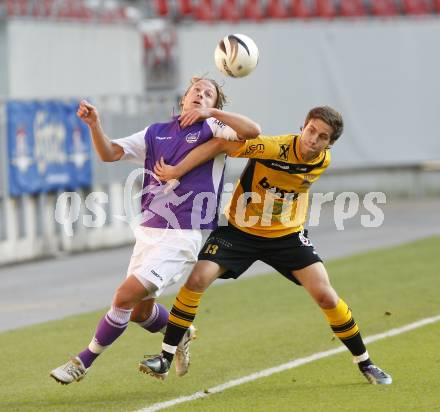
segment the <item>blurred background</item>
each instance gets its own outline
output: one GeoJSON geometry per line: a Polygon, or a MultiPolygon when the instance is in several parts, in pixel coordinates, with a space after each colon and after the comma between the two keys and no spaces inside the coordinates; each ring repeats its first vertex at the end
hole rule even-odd
{"type": "MultiPolygon", "coordinates": [[[[388,200],[397,198],[394,209],[399,217],[387,236],[404,239],[403,233],[425,226],[425,232],[439,231],[440,159],[440,129],[437,125],[440,108],[440,55],[437,48],[440,35],[440,0],[87,0],[0,0],[0,266],[43,258],[52,260],[1,269],[4,297],[23,285],[48,283],[41,289],[49,289],[68,272],[73,276],[96,274],[96,290],[102,289],[102,280],[111,273],[121,281],[130,255],[129,247],[71,258],[69,270],[62,263],[68,254],[133,244],[133,236],[129,226],[115,216],[124,214],[124,184],[132,167],[127,164],[105,164],[96,160],[86,128],[74,116],[79,99],[86,98],[98,107],[106,134],[112,138],[129,135],[156,121],[164,121],[178,111],[178,100],[193,75],[205,75],[221,81],[230,102],[225,109],[246,114],[260,123],[265,134],[298,133],[308,109],[317,105],[330,104],[344,115],[346,126],[345,133],[333,149],[333,165],[313,189],[319,193],[352,191],[360,196],[368,192],[384,192],[388,200]],[[230,33],[243,33],[253,38],[260,49],[260,61],[255,71],[245,79],[224,78],[214,67],[214,49],[220,39],[230,33]],[[58,196],[73,190],[79,197],[63,203],[58,215],[68,215],[74,199],[78,210],[72,221],[72,237],[55,221],[58,196]],[[87,197],[94,192],[104,193],[99,202],[87,197]],[[88,217],[98,227],[85,227],[83,217],[88,217]]],[[[226,195],[243,166],[243,161],[229,159],[227,164],[226,195]]],[[[377,235],[365,240],[365,231],[358,231],[355,244],[377,244],[377,235]]],[[[328,245],[334,244],[334,226],[329,225],[328,245]]],[[[19,308],[4,305],[3,310],[9,313],[19,308]]],[[[53,312],[54,300],[46,309],[53,312]]],[[[83,310],[93,308],[85,302],[83,310]]],[[[38,297],[38,288],[31,292],[38,297]]]]}

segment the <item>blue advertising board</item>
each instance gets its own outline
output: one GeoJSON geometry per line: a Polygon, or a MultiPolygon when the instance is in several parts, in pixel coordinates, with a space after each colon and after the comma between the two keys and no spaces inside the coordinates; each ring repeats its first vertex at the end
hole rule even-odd
{"type": "Polygon", "coordinates": [[[49,101],[11,101],[7,103],[7,124],[9,171],[9,192],[11,196],[18,196],[24,194],[33,194],[61,190],[73,190],[77,188],[90,186],[92,182],[91,143],[87,126],[76,117],[78,102],[66,102],[51,100],[49,101]]]}

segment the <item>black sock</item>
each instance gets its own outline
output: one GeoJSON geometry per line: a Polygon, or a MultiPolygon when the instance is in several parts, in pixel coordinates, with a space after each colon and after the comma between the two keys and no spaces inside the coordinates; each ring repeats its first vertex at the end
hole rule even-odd
{"type": "Polygon", "coordinates": [[[167,359],[171,364],[172,360],[173,362],[174,354],[172,354],[163,350],[162,349],[162,354],[163,358],[167,359]]]}
{"type": "Polygon", "coordinates": [[[367,367],[373,364],[373,363],[369,357],[367,360],[363,361],[358,363],[358,368],[359,366],[360,371],[362,371],[367,367]]]}

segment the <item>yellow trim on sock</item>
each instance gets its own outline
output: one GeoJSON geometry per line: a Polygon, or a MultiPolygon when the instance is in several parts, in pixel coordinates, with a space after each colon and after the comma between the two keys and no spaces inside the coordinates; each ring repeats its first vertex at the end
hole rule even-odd
{"type": "Polygon", "coordinates": [[[182,311],[189,314],[194,315],[196,314],[198,307],[189,307],[189,306],[182,303],[181,303],[180,299],[179,301],[177,296],[176,299],[173,305],[175,307],[181,311],[182,311]]]}
{"type": "Polygon", "coordinates": [[[168,322],[169,322],[181,327],[188,328],[190,327],[192,323],[191,321],[187,321],[177,317],[170,313],[168,322]]]}
{"type": "MultiPolygon", "coordinates": [[[[335,308],[329,309],[322,309],[331,327],[332,326],[340,326],[350,322],[352,319],[352,313],[350,309],[346,303],[342,299],[341,298],[335,308]]],[[[354,323],[350,329],[337,332],[334,332],[335,336],[341,339],[344,339],[352,337],[359,333],[359,329],[357,325],[353,320],[354,323]]]]}
{"type": "Polygon", "coordinates": [[[195,292],[188,289],[184,286],[182,286],[174,302],[173,307],[176,313],[174,315],[171,310],[169,317],[169,321],[179,326],[187,328],[192,324],[192,322],[181,318],[177,312],[177,310],[183,312],[182,316],[187,317],[183,315],[188,313],[189,317],[194,317],[196,315],[201,298],[204,293],[195,292]]]}
{"type": "Polygon", "coordinates": [[[177,296],[181,297],[181,301],[185,304],[187,300],[188,301],[194,302],[198,304],[200,301],[203,294],[203,292],[196,292],[189,289],[184,286],[182,286],[177,296]]]}
{"type": "Polygon", "coordinates": [[[336,326],[341,325],[348,322],[351,318],[351,312],[347,304],[341,299],[340,299],[335,308],[327,309],[321,308],[330,324],[336,326]]]}
{"type": "Polygon", "coordinates": [[[339,332],[335,333],[334,331],[335,336],[341,339],[349,338],[353,337],[360,332],[359,331],[357,324],[355,324],[353,328],[352,327],[349,331],[343,332],[339,332]]]}
{"type": "Polygon", "coordinates": [[[185,312],[192,315],[196,314],[203,293],[195,292],[188,289],[184,286],[182,286],[174,302],[174,306],[181,311],[185,312]]]}

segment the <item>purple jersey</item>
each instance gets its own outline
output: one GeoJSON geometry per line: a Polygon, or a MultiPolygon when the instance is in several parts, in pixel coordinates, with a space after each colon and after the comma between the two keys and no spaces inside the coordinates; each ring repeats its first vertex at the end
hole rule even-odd
{"type": "Polygon", "coordinates": [[[213,137],[220,137],[232,140],[237,139],[236,132],[216,119],[212,118],[194,124],[183,129],[180,128],[178,117],[174,117],[170,122],[153,124],[142,131],[131,136],[113,141],[121,146],[124,150],[123,159],[140,163],[142,157],[144,168],[143,194],[141,202],[143,218],[142,226],[157,228],[190,229],[212,229],[216,228],[219,198],[221,193],[219,189],[222,185],[225,160],[225,155],[221,154],[215,158],[195,168],[182,177],[178,186],[170,190],[164,189],[165,185],[156,178],[153,172],[155,163],[163,157],[165,162],[170,165],[176,165],[195,147],[206,142],[213,137]]]}

